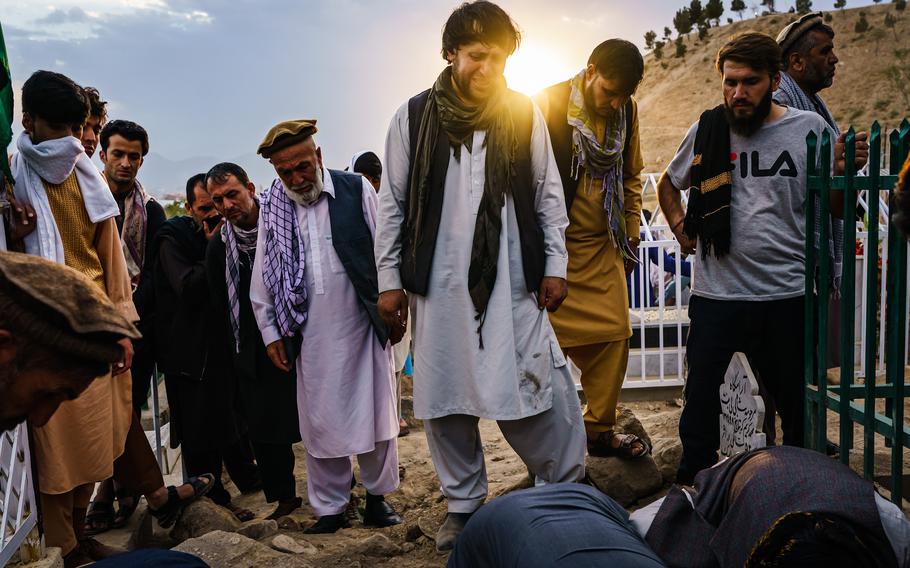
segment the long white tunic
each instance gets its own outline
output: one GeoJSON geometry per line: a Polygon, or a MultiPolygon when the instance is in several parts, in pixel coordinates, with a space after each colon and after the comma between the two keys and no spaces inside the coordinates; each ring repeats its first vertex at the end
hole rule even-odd
{"type": "MultiPolygon", "coordinates": [[[[327,195],[307,207],[295,204],[300,236],[305,244],[305,275],[308,294],[308,320],[304,323],[301,351],[296,360],[298,413],[302,438],[308,453],[317,458],[335,458],[371,452],[377,442],[395,438],[398,433],[395,388],[389,347],[380,345],[369,319],[333,246],[327,195]]],[[[262,270],[266,230],[261,230],[259,237],[251,284],[250,297],[256,319],[266,345],[280,339],[273,299],[263,281],[262,270]]],[[[377,198],[374,188],[363,180],[363,213],[371,232],[375,234],[377,198]]],[[[323,169],[326,194],[334,196],[334,187],[328,171],[323,169]]],[[[260,217],[260,227],[264,227],[264,220],[260,217]]]]}
{"type": "MultiPolygon", "coordinates": [[[[529,293],[524,280],[518,226],[512,199],[508,196],[502,212],[502,228],[496,282],[489,302],[483,330],[484,350],[479,348],[475,310],[469,295],[467,280],[476,217],[485,181],[485,132],[479,130],[473,134],[472,153],[464,146],[457,162],[451,149],[440,225],[426,297],[410,294],[414,364],[414,407],[417,418],[430,419],[459,413],[499,420],[520,419],[546,411],[552,406],[551,374],[554,368],[566,365],[545,311],[538,310],[536,294],[529,293]]],[[[381,185],[376,250],[380,292],[402,288],[400,276],[401,234],[409,165],[408,104],[399,109],[391,123],[386,142],[386,171],[381,185]]],[[[536,183],[536,212],[544,235],[546,260],[545,275],[566,278],[567,255],[564,235],[568,222],[561,183],[543,116],[535,105],[531,141],[532,178],[536,183]]]]}

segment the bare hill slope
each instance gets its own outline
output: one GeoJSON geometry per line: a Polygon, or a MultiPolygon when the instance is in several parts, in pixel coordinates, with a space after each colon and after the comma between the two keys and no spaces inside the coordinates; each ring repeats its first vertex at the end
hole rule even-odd
{"type": "MultiPolygon", "coordinates": [[[[868,130],[873,120],[879,120],[884,128],[894,128],[904,116],[910,115],[910,9],[898,13],[890,3],[832,12],[832,21],[828,22],[835,30],[835,52],[840,60],[833,86],[820,93],[842,129],[853,125],[859,130],[868,130]],[[861,34],[855,33],[854,27],[862,10],[872,28],[861,34]],[[899,19],[893,29],[884,27],[884,19],[888,12],[899,19]],[[903,78],[903,84],[888,78],[889,69],[903,78]]],[[[714,67],[716,52],[732,35],[753,30],[767,33],[773,37],[796,16],[792,14],[773,14],[711,29],[709,37],[700,43],[694,31],[686,39],[687,53],[684,59],[672,57],[675,50],[672,44],[665,46],[663,59],[658,61],[651,55],[647,55],[644,79],[638,90],[642,141],[646,172],[661,172],[673,156],[686,131],[704,109],[722,103],[721,80],[714,67]]]]}

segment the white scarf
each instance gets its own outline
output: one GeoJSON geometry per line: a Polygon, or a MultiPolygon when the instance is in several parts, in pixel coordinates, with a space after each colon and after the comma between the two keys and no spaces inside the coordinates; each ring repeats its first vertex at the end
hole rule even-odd
{"type": "Polygon", "coordinates": [[[96,224],[119,215],[119,208],[101,174],[85,153],[80,141],[72,136],[33,144],[28,133],[22,132],[17,141],[18,152],[12,157],[11,168],[15,181],[14,192],[16,199],[29,204],[35,209],[37,226],[25,239],[26,252],[60,263],[65,263],[62,241],[42,180],[52,184],[60,184],[70,176],[74,169],[88,215],[91,221],[96,224]]]}

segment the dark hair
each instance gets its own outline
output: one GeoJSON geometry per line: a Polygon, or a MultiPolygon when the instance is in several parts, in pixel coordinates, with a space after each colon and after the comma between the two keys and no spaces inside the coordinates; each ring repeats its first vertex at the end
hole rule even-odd
{"type": "Polygon", "coordinates": [[[819,31],[823,32],[833,39],[835,35],[833,28],[825,23],[819,22],[804,32],[782,55],[785,70],[789,65],[789,56],[794,53],[798,53],[804,57],[808,56],[810,51],[817,45],[814,35],[810,33],[813,31],[819,31]]]}
{"type": "Polygon", "coordinates": [[[910,234],[910,154],[909,154],[899,174],[899,179],[894,191],[893,198],[894,202],[892,220],[902,232],[906,239],[910,234]]]}
{"type": "Polygon", "coordinates": [[[823,566],[833,568],[880,568],[894,565],[892,548],[889,543],[884,542],[859,525],[837,515],[827,513],[793,512],[779,518],[757,543],[744,564],[744,568],[781,568],[815,566],[823,566]]]}
{"type": "Polygon", "coordinates": [[[89,101],[83,89],[68,77],[55,72],[40,70],[34,73],[27,79],[22,88],[22,110],[33,118],[40,118],[56,126],[67,125],[83,125],[89,113],[89,101]]]}
{"type": "Polygon", "coordinates": [[[781,69],[781,53],[780,48],[776,41],[766,34],[755,32],[747,32],[731,39],[718,52],[716,63],[717,70],[722,74],[724,62],[728,60],[747,65],[757,71],[763,71],[774,77],[781,69]]]}
{"type": "Polygon", "coordinates": [[[198,173],[189,178],[186,183],[186,201],[188,205],[192,206],[196,199],[195,192],[195,187],[200,184],[205,188],[206,182],[206,173],[198,173]]]}
{"type": "Polygon", "coordinates": [[[104,126],[100,134],[99,140],[100,146],[103,151],[107,150],[110,139],[113,135],[118,135],[129,141],[140,141],[142,149],[142,155],[145,156],[149,150],[149,141],[147,132],[143,127],[131,121],[123,120],[114,120],[104,126]]]}
{"type": "Polygon", "coordinates": [[[234,163],[226,162],[222,162],[212,167],[205,175],[205,184],[207,185],[211,180],[218,184],[222,184],[226,182],[229,176],[233,175],[239,182],[245,186],[250,182],[249,177],[243,168],[234,163]]]}
{"type": "Polygon", "coordinates": [[[368,151],[363,153],[358,157],[353,165],[353,172],[358,173],[375,178],[380,178],[382,174],[382,165],[377,155],[374,152],[368,151]]]}
{"type": "Polygon", "coordinates": [[[484,0],[478,0],[473,2],[466,2],[454,10],[448,19],[443,29],[441,53],[444,59],[448,59],[447,55],[456,51],[460,46],[476,42],[480,42],[486,45],[496,45],[503,48],[510,56],[519,47],[521,35],[515,23],[505,11],[494,3],[484,0]]]}
{"type": "Polygon", "coordinates": [[[620,39],[609,39],[598,45],[591,54],[587,63],[593,65],[600,75],[610,80],[617,81],[624,94],[633,94],[642,80],[644,69],[644,63],[640,52],[636,46],[628,41],[620,39]]]}
{"type": "Polygon", "coordinates": [[[101,100],[100,93],[95,87],[84,87],[83,91],[89,102],[90,109],[89,112],[89,117],[94,117],[98,118],[100,124],[103,126],[107,119],[106,101],[101,100]]]}

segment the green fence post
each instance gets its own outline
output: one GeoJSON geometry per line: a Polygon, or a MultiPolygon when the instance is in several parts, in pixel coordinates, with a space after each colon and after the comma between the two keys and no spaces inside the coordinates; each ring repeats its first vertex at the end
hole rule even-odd
{"type": "Polygon", "coordinates": [[[817,396],[815,435],[815,450],[824,451],[827,440],[827,370],[826,365],[827,357],[828,299],[830,292],[829,274],[830,268],[829,246],[831,169],[832,143],[830,132],[826,129],[821,135],[821,170],[822,184],[819,190],[820,196],[819,239],[817,243],[819,269],[817,284],[818,289],[817,300],[818,321],[816,374],[817,396]]]}
{"type": "Polygon", "coordinates": [[[843,241],[844,245],[841,286],[842,291],[841,302],[841,341],[839,423],[840,460],[849,466],[849,451],[853,449],[853,425],[850,415],[851,392],[854,374],[855,308],[855,287],[856,191],[854,182],[855,172],[855,154],[856,138],[855,131],[851,126],[845,137],[845,184],[843,194],[843,241]]]}
{"type": "MultiPolygon", "coordinates": [[[[816,219],[814,203],[818,197],[818,192],[811,181],[807,186],[806,202],[805,265],[804,338],[804,388],[805,398],[804,421],[804,442],[806,447],[818,450],[815,446],[816,404],[818,400],[813,397],[818,393],[811,388],[815,383],[814,361],[812,355],[815,351],[815,335],[816,331],[815,310],[815,293],[816,257],[814,236],[816,219]]],[[[817,175],[817,151],[818,137],[815,132],[810,132],[807,137],[807,164],[808,180],[817,175]]]]}
{"type": "Polygon", "coordinates": [[[868,237],[864,253],[866,257],[866,308],[865,330],[866,341],[864,357],[865,393],[863,419],[863,437],[864,441],[863,462],[863,475],[869,480],[874,476],[874,451],[875,433],[873,428],[875,409],[875,380],[877,369],[877,345],[876,336],[878,328],[878,292],[879,288],[878,271],[880,171],[882,161],[881,146],[881,126],[877,121],[872,124],[870,138],[869,179],[870,185],[867,196],[868,237]]]}

